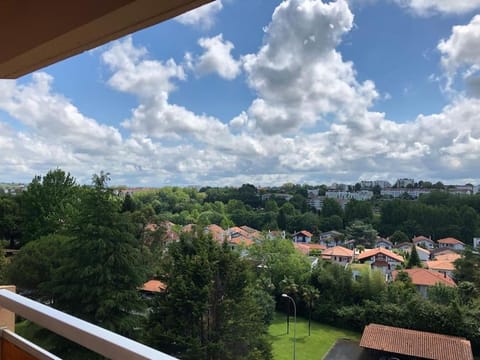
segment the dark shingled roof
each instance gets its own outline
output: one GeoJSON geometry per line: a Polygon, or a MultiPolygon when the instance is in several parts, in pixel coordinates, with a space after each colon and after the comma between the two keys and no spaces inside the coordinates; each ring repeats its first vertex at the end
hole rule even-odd
{"type": "Polygon", "coordinates": [[[406,329],[375,324],[370,324],[365,327],[360,344],[361,347],[383,351],[391,353],[406,355],[435,360],[473,360],[473,356],[471,348],[470,341],[463,338],[450,336],[427,332],[406,329]]]}

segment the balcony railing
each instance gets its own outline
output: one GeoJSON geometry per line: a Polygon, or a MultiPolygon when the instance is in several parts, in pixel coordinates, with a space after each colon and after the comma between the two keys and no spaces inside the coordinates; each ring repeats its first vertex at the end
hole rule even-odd
{"type": "MultiPolygon", "coordinates": [[[[174,360],[175,358],[127,338],[37,302],[5,289],[0,289],[0,306],[2,310],[6,309],[76,343],[110,359],[127,359],[138,360],[143,359],[174,360]]],[[[59,359],[59,358],[5,328],[1,332],[1,359],[59,359]],[[11,351],[22,351],[23,357],[17,356],[11,351]],[[7,349],[10,353],[6,354],[7,349]]]]}

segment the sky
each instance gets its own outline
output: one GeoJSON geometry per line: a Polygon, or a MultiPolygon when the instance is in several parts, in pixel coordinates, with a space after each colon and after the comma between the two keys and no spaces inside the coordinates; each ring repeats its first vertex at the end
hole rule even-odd
{"type": "Polygon", "coordinates": [[[57,167],[69,172],[81,183],[88,183],[93,173],[109,172],[113,183],[134,186],[196,185],[233,186],[249,183],[259,186],[280,185],[287,182],[312,184],[353,183],[359,180],[394,180],[405,177],[449,183],[480,183],[480,0],[276,0],[217,0],[196,10],[58,63],[16,80],[0,80],[0,182],[26,182],[57,167]]]}

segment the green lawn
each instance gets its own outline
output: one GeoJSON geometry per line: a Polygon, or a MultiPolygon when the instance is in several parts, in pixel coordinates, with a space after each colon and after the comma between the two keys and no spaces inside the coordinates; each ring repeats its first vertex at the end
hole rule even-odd
{"type": "MultiPolygon", "coordinates": [[[[354,332],[345,330],[318,323],[312,321],[311,332],[311,336],[308,336],[308,319],[297,318],[296,335],[296,360],[318,360],[322,359],[338,338],[345,338],[359,340],[361,334],[354,332]]],[[[290,318],[290,335],[286,333],[286,314],[277,313],[273,322],[269,329],[270,337],[272,341],[274,360],[289,360],[293,358],[293,317],[290,318]]]]}

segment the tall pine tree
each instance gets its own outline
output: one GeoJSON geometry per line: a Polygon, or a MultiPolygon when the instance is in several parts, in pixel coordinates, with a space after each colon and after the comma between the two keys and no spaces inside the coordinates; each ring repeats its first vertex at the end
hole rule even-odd
{"type": "Polygon", "coordinates": [[[133,315],[142,309],[142,303],[137,290],[143,281],[140,258],[139,245],[134,238],[131,224],[126,215],[120,213],[121,204],[107,187],[108,174],[102,173],[93,177],[93,186],[84,188],[80,196],[81,205],[70,233],[72,239],[64,246],[63,263],[53,274],[52,284],[55,306],[69,313],[108,329],[132,337],[139,318],[133,315]]]}

